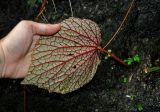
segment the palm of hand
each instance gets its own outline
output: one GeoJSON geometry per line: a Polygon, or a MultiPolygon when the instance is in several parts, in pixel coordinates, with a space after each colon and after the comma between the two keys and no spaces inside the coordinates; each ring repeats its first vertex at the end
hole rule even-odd
{"type": "Polygon", "coordinates": [[[36,43],[40,37],[39,34],[47,35],[52,34],[56,32],[60,29],[60,25],[57,26],[51,27],[51,29],[47,29],[45,25],[43,24],[41,24],[29,21],[24,21],[22,22],[21,22],[9,33],[7,37],[2,40],[3,47],[5,58],[5,77],[14,78],[21,78],[26,76],[29,68],[29,66],[31,63],[31,53],[36,43]],[[53,30],[52,28],[56,27],[53,30]],[[34,25],[32,24],[34,23],[34,25]]]}
{"type": "Polygon", "coordinates": [[[4,45],[3,46],[5,57],[5,66],[7,66],[6,70],[5,68],[6,74],[5,72],[5,77],[15,78],[19,77],[18,78],[24,77],[27,73],[27,71],[31,62],[31,52],[34,47],[35,44],[39,37],[39,36],[34,35],[32,30],[32,26],[24,23],[25,22],[20,22],[8,35],[7,37],[2,40],[4,45]],[[10,77],[11,76],[13,77],[10,77]]]}

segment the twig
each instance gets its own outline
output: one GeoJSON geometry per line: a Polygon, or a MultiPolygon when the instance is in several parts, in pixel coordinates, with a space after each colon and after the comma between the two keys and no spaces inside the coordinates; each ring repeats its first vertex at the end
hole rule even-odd
{"type": "Polygon", "coordinates": [[[104,49],[109,45],[119,32],[121,29],[129,14],[132,8],[135,1],[136,0],[132,0],[132,1],[128,10],[122,22],[117,30],[112,37],[108,42],[103,48],[104,49]]]}
{"type": "Polygon", "coordinates": [[[45,8],[45,6],[47,2],[47,0],[43,0],[43,1],[38,14],[36,18],[35,17],[35,21],[39,21],[39,18],[43,12],[45,8]]]}
{"type": "Polygon", "coordinates": [[[54,7],[55,12],[57,13],[56,6],[54,0],[52,0],[52,3],[54,7]]]}
{"type": "Polygon", "coordinates": [[[26,85],[24,85],[24,90],[23,88],[24,96],[23,94],[24,98],[23,100],[24,104],[23,102],[24,106],[24,112],[28,112],[28,100],[26,88],[26,85]]]}
{"type": "Polygon", "coordinates": [[[44,13],[42,13],[42,17],[45,22],[48,23],[48,21],[44,13]]]}
{"type": "Polygon", "coordinates": [[[72,7],[71,0],[69,0],[69,2],[71,13],[72,18],[73,16],[73,12],[72,7]]]}

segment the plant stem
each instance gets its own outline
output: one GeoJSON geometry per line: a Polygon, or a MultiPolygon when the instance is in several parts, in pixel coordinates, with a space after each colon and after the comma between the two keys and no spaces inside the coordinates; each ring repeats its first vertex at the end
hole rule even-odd
{"type": "Polygon", "coordinates": [[[129,14],[132,8],[135,1],[136,0],[132,0],[132,1],[128,10],[122,22],[117,30],[108,42],[103,48],[104,49],[109,45],[119,32],[121,29],[129,14]]]}
{"type": "Polygon", "coordinates": [[[54,7],[55,12],[57,13],[56,5],[55,4],[54,0],[52,0],[52,3],[54,7]]]}
{"type": "Polygon", "coordinates": [[[111,53],[104,49],[100,47],[96,48],[99,50],[100,50],[100,51],[105,53],[109,55],[116,60],[125,66],[128,67],[128,65],[122,61],[122,60],[112,53],[111,53]]]}
{"type": "Polygon", "coordinates": [[[72,7],[71,0],[69,0],[69,2],[71,13],[72,18],[73,16],[73,11],[72,7]]]}
{"type": "Polygon", "coordinates": [[[28,99],[27,94],[26,85],[24,85],[23,93],[23,97],[24,103],[23,101],[24,106],[23,109],[24,107],[24,112],[28,112],[28,99]]]}
{"type": "Polygon", "coordinates": [[[43,0],[43,1],[38,14],[36,18],[35,17],[35,21],[39,21],[39,18],[43,12],[46,4],[47,2],[47,0],[43,0]]]}

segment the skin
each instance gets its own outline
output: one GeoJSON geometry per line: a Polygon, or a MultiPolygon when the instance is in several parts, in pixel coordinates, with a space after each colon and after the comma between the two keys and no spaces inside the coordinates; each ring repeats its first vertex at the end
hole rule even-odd
{"type": "Polygon", "coordinates": [[[18,23],[8,35],[1,40],[0,41],[0,48],[1,50],[0,55],[1,55],[0,57],[2,61],[1,60],[2,71],[0,71],[1,74],[2,72],[3,78],[24,78],[27,74],[29,67],[31,63],[31,54],[34,48],[37,41],[39,40],[41,34],[42,35],[50,35],[54,34],[60,30],[60,24],[44,24],[38,23],[31,21],[22,21],[18,23]],[[4,63],[2,63],[3,61],[4,59],[4,63]]]}

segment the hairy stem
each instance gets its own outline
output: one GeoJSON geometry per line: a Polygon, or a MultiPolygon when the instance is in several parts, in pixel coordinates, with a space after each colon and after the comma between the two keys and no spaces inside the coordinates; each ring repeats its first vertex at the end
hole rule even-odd
{"type": "Polygon", "coordinates": [[[117,61],[124,65],[124,66],[128,67],[128,65],[122,61],[122,60],[112,53],[111,53],[104,49],[100,47],[96,48],[99,50],[100,50],[100,51],[105,53],[109,55],[117,61]]]}

